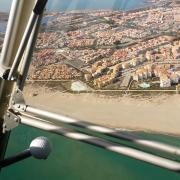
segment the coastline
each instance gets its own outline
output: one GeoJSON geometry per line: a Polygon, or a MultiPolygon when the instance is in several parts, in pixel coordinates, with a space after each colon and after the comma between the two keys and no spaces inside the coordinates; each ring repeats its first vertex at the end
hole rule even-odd
{"type": "Polygon", "coordinates": [[[24,95],[27,103],[38,107],[44,109],[54,112],[73,117],[84,121],[88,121],[97,124],[113,128],[120,129],[136,131],[141,131],[151,133],[166,134],[176,136],[180,135],[180,120],[179,115],[180,103],[180,99],[179,95],[171,95],[165,94],[149,96],[132,95],[114,96],[115,97],[97,94],[89,93],[74,94],[62,92],[43,87],[33,87],[32,85],[28,85],[25,89],[24,95]]]}

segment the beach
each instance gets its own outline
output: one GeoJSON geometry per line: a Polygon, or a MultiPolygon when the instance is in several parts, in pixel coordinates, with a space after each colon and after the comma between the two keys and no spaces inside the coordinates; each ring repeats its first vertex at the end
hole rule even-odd
{"type": "Polygon", "coordinates": [[[42,87],[33,87],[33,85],[28,85],[25,89],[25,96],[27,103],[43,109],[49,110],[58,113],[76,118],[84,121],[88,121],[97,124],[103,125],[108,127],[141,131],[144,131],[156,133],[163,133],[167,134],[180,135],[180,117],[179,113],[180,105],[180,95],[176,94],[170,94],[152,95],[142,96],[137,94],[133,96],[134,95],[119,95],[111,96],[99,94],[89,93],[82,93],[78,94],[66,93],[52,90],[48,88],[42,87]]]}

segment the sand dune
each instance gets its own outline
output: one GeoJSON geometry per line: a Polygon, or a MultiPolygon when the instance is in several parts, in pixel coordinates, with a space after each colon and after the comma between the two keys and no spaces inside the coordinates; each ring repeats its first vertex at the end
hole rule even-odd
{"type": "Polygon", "coordinates": [[[25,95],[28,103],[29,103],[42,108],[83,120],[104,125],[111,127],[118,128],[123,128],[135,130],[142,130],[147,131],[160,132],[172,134],[180,134],[180,95],[166,95],[168,94],[161,95],[145,96],[147,97],[125,95],[121,97],[119,96],[115,96],[111,97],[103,95],[91,94],[76,94],[64,93],[56,91],[51,91],[46,88],[41,88],[37,89],[33,87],[28,87],[25,91],[25,95]],[[31,95],[37,91],[38,96],[33,96],[31,95]]]}

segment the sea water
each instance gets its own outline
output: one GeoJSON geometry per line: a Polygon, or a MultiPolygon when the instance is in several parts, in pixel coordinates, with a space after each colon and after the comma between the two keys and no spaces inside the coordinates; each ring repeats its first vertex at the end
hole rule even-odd
{"type": "MultiPolygon", "coordinates": [[[[40,136],[44,136],[48,137],[53,144],[53,150],[48,160],[37,160],[33,158],[28,159],[8,167],[2,170],[0,176],[0,180],[50,180],[48,179],[55,180],[180,180],[180,174],[169,171],[128,157],[111,152],[105,150],[97,147],[80,142],[75,141],[61,136],[55,135],[48,133],[35,129],[23,126],[21,126],[14,130],[11,136],[8,147],[7,155],[12,155],[21,151],[27,148],[32,139],[40,136]]],[[[140,133],[140,135],[146,138],[150,139],[157,140],[175,145],[180,147],[180,138],[164,135],[156,134],[140,133]]]]}
{"type": "Polygon", "coordinates": [[[150,5],[150,1],[144,0],[65,0],[67,1],[59,0],[50,0],[47,6],[47,10],[51,11],[59,11],[74,10],[95,9],[111,9],[128,10],[146,6],[150,5]]]}
{"type": "Polygon", "coordinates": [[[7,24],[7,22],[1,22],[0,20],[0,33],[5,33],[6,28],[7,24]]]}

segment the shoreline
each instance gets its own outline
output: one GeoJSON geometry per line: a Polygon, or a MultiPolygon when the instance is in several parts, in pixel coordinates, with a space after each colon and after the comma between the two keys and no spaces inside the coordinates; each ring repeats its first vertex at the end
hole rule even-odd
{"type": "Polygon", "coordinates": [[[180,119],[178,114],[180,107],[180,95],[168,95],[166,94],[162,95],[156,94],[158,95],[144,96],[136,95],[132,96],[128,95],[119,96],[109,96],[98,94],[75,94],[65,93],[58,91],[54,91],[48,88],[40,87],[35,87],[28,85],[25,89],[25,98],[27,103],[38,107],[44,109],[57,113],[70,116],[81,120],[88,121],[93,123],[117,129],[126,129],[132,131],[139,131],[143,132],[163,134],[167,135],[180,136],[180,119]]]}
{"type": "MultiPolygon", "coordinates": [[[[26,84],[29,85],[36,85],[34,86],[41,84],[46,87],[52,89],[50,88],[55,88],[59,86],[58,82],[59,83],[66,83],[68,84],[70,82],[72,86],[73,81],[74,82],[79,82],[83,84],[88,89],[84,90],[72,90],[71,87],[64,87],[64,92],[66,92],[72,94],[88,93],[97,94],[111,95],[112,93],[115,95],[119,95],[130,94],[130,95],[134,93],[142,94],[147,93],[166,93],[179,94],[180,92],[180,90],[177,85],[173,88],[175,89],[170,88],[164,89],[159,88],[155,89],[125,89],[95,89],[94,87],[90,86],[83,81],[81,80],[27,80],[26,84]]],[[[61,84],[60,86],[62,86],[61,84]]]]}

